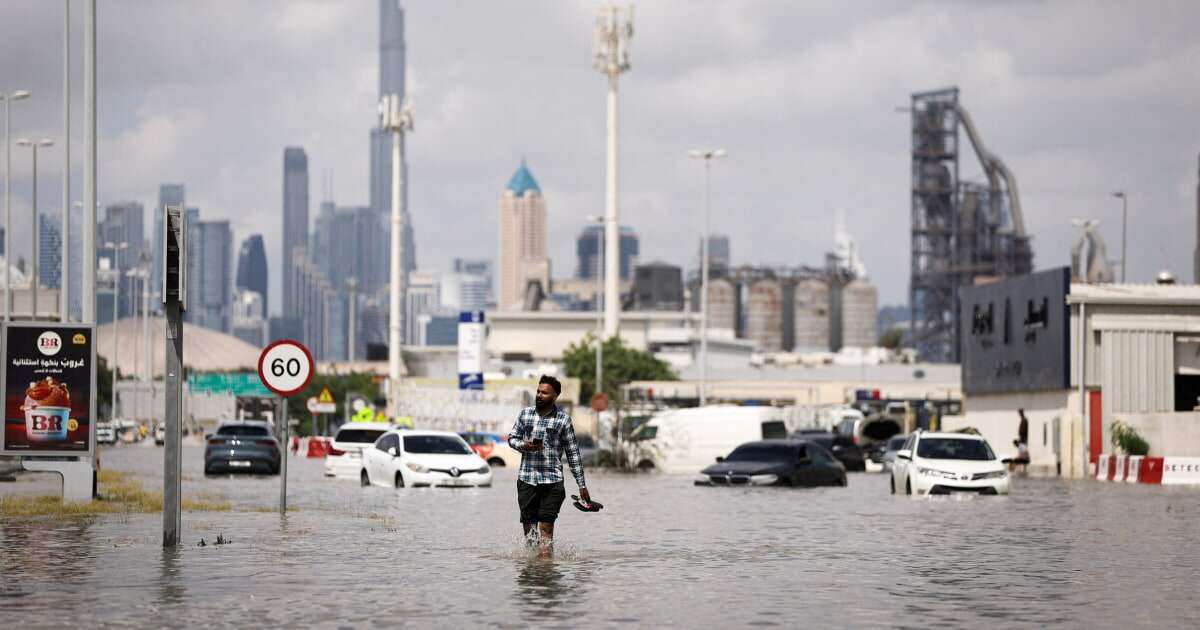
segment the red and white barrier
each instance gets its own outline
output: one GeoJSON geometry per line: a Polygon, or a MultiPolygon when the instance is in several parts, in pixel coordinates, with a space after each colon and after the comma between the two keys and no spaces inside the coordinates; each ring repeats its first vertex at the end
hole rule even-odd
{"type": "Polygon", "coordinates": [[[1200,485],[1200,458],[1180,457],[1132,456],[1121,455],[1100,454],[1096,460],[1093,475],[1096,480],[1157,485],[1200,485]]]}

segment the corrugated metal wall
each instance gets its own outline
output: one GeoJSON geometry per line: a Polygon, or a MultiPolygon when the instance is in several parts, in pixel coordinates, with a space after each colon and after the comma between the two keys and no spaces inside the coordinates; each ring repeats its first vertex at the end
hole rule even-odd
{"type": "Polygon", "coordinates": [[[1108,429],[1113,414],[1123,412],[1166,412],[1174,410],[1174,333],[1166,331],[1125,330],[1102,330],[1100,352],[1102,361],[1101,378],[1104,429],[1107,443],[1108,429]]]}

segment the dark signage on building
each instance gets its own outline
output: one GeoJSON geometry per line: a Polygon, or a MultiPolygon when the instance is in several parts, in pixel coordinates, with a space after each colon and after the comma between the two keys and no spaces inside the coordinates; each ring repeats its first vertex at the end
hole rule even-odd
{"type": "Polygon", "coordinates": [[[0,371],[3,388],[4,429],[0,449],[3,454],[29,456],[69,456],[90,455],[94,449],[95,387],[95,360],[94,327],[89,325],[21,323],[10,323],[4,327],[3,366],[0,371]]]}
{"type": "Polygon", "coordinates": [[[962,386],[965,394],[1014,392],[1065,389],[1070,387],[1069,368],[1069,311],[1065,301],[1070,285],[1070,269],[1063,267],[983,285],[960,289],[960,320],[962,324],[962,386]]]}

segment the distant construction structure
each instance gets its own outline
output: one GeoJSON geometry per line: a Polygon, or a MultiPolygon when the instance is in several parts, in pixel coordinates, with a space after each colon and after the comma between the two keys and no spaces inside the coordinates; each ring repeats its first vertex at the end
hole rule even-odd
{"type": "Polygon", "coordinates": [[[1029,273],[1032,269],[1032,250],[1025,230],[1016,179],[1000,158],[987,150],[968,112],[959,103],[959,89],[955,88],[913,94],[911,106],[912,133],[911,266],[910,292],[912,342],[924,360],[935,362],[959,362],[959,351],[958,288],[990,279],[1029,273]],[[964,129],[987,179],[986,183],[960,180],[960,127],[964,129]]]}

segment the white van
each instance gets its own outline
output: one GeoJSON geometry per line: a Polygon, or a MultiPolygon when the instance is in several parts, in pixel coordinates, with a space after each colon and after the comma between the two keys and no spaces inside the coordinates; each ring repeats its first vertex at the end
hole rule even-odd
{"type": "Polygon", "coordinates": [[[670,410],[656,415],[636,430],[629,438],[631,445],[630,459],[639,469],[693,473],[714,462],[716,457],[726,455],[742,443],[765,439],[787,438],[787,431],[781,410],[771,407],[742,407],[730,405],[716,405],[707,407],[670,410]]]}

